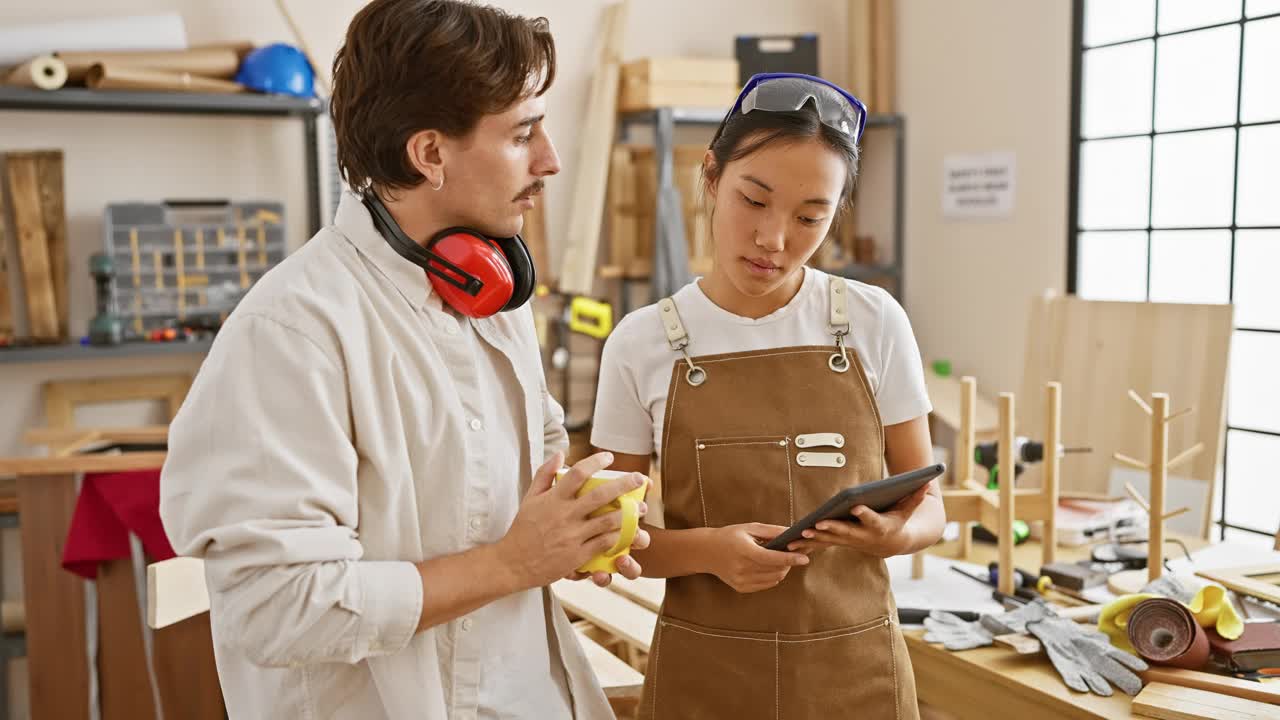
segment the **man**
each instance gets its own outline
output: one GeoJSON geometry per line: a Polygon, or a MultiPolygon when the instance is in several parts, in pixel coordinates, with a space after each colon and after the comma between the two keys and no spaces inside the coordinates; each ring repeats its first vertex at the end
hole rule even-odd
{"type": "MultiPolygon", "coordinates": [[[[473,320],[442,301],[422,268],[393,249],[369,209],[382,206],[407,237],[422,244],[444,229],[462,226],[498,239],[515,235],[545,178],[559,171],[559,159],[543,126],[544,94],[554,78],[554,45],[545,19],[530,20],[455,0],[374,0],[355,17],[334,63],[332,108],[341,170],[356,194],[344,195],[335,220],[254,287],[223,327],[173,425],[162,480],[161,514],[178,552],[205,558],[216,656],[229,714],[234,718],[596,718],[613,716],[561,608],[545,587],[619,541],[619,514],[590,519],[587,514],[645,481],[630,474],[576,499],[584,479],[613,460],[606,453],[586,459],[552,486],[567,443],[562,410],[547,393],[529,307],[473,320]]],[[[628,557],[618,570],[633,579],[641,568],[628,557]]]]}

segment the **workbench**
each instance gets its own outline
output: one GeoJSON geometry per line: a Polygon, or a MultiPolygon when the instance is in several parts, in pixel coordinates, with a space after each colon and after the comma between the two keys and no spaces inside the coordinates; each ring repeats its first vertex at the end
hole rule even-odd
{"type": "MultiPolygon", "coordinates": [[[[1117,690],[1111,697],[1075,692],[1067,687],[1043,653],[1032,656],[1018,655],[1005,648],[988,647],[956,652],[923,641],[924,629],[909,629],[904,631],[915,674],[919,701],[948,713],[959,720],[1018,720],[1033,718],[1037,720],[1113,718],[1137,717],[1131,711],[1132,698],[1117,690]]],[[[1015,567],[1039,568],[1041,549],[1039,542],[1032,540],[1014,548],[1015,567]]],[[[984,565],[996,559],[996,545],[974,542],[967,561],[984,565]]],[[[1059,546],[1058,561],[1072,562],[1088,557],[1090,546],[1072,548],[1059,546]]],[[[947,558],[956,558],[958,540],[934,546],[929,552],[947,558]]],[[[1179,536],[1192,552],[1209,544],[1201,538],[1179,536]]]]}

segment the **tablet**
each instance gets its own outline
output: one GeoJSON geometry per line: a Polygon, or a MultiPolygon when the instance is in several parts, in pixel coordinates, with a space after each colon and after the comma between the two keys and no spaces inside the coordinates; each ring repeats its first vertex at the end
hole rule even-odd
{"type": "Polygon", "coordinates": [[[803,530],[811,529],[822,520],[835,519],[857,522],[857,518],[848,514],[855,506],[864,505],[877,512],[884,512],[906,497],[945,472],[945,464],[935,464],[926,467],[843,490],[765,545],[767,549],[785,551],[789,543],[802,539],[803,530]]]}

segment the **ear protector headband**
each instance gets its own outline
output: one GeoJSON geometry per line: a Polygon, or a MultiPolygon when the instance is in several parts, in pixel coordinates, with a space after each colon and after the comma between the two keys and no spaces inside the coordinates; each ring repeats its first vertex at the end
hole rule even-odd
{"type": "Polygon", "coordinates": [[[522,307],[532,295],[536,282],[534,265],[526,245],[520,236],[505,238],[492,238],[469,228],[455,227],[438,232],[424,247],[405,235],[383,203],[372,193],[365,193],[363,200],[370,212],[375,226],[386,241],[397,253],[425,270],[434,289],[450,307],[469,317],[483,318],[522,307]]]}

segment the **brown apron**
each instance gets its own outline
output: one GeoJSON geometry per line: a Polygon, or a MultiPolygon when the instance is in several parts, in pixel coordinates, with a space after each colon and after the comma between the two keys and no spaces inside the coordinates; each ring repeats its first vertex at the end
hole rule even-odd
{"type": "MultiPolygon", "coordinates": [[[[839,546],[815,553],[808,566],[793,568],[781,584],[765,591],[741,595],[711,573],[669,579],[649,658],[639,718],[662,720],[798,720],[840,718],[918,718],[913,671],[899,626],[886,566],[882,559],[839,546]]],[[[830,317],[834,344],[695,357],[687,351],[689,339],[671,299],[659,303],[670,346],[685,356],[674,365],[669,391],[661,461],[666,529],[683,529],[757,522],[788,526],[844,488],[883,478],[884,439],[877,408],[857,354],[843,345],[849,329],[846,282],[832,277],[830,317]]]]}

